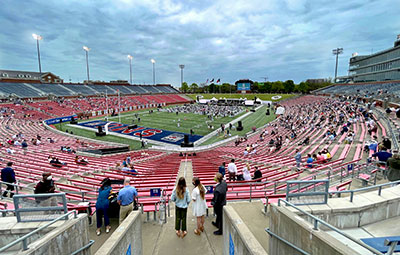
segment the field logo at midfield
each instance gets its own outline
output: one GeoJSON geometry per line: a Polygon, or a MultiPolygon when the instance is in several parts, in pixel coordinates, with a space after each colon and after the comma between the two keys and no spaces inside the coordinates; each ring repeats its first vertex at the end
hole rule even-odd
{"type": "MultiPolygon", "coordinates": [[[[96,130],[98,126],[104,127],[107,123],[109,123],[108,127],[108,131],[130,136],[133,136],[139,138],[140,136],[147,139],[152,140],[159,141],[167,143],[179,145],[181,141],[186,133],[176,132],[160,129],[150,128],[146,127],[138,126],[134,128],[129,128],[129,125],[115,122],[109,122],[101,120],[94,120],[96,121],[91,121],[77,124],[78,125],[96,130]]],[[[196,135],[189,135],[189,142],[194,142],[202,138],[202,136],[196,135]]]]}
{"type": "Polygon", "coordinates": [[[161,138],[161,140],[166,141],[173,142],[175,143],[183,139],[184,139],[184,134],[178,133],[174,133],[165,137],[161,138]]]}

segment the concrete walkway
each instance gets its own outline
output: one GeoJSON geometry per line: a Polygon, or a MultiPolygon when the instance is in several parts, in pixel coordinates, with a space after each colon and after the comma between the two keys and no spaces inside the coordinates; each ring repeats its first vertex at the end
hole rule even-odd
{"type": "MultiPolygon", "coordinates": [[[[145,222],[143,225],[143,231],[142,235],[143,241],[144,255],[157,254],[206,254],[222,254],[222,236],[216,236],[212,233],[217,229],[210,223],[216,218],[212,216],[206,217],[204,232],[199,236],[195,235],[193,231],[196,227],[196,220],[192,213],[192,205],[189,206],[187,217],[187,228],[188,234],[184,239],[178,238],[175,233],[174,225],[175,221],[175,214],[174,205],[172,202],[171,207],[171,217],[167,218],[167,223],[162,225],[152,222],[145,222]]],[[[185,177],[187,185],[191,193],[193,189],[192,180],[193,176],[192,165],[191,161],[182,160],[177,180],[181,177],[185,177]]],[[[212,214],[212,208],[209,213],[212,214]]]]}

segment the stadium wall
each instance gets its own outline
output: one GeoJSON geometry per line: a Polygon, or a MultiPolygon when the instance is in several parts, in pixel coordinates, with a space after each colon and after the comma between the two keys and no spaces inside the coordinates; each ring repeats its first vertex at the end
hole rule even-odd
{"type": "MultiPolygon", "coordinates": [[[[276,205],[272,205],[270,212],[270,231],[305,251],[310,254],[319,255],[317,254],[330,255],[352,254],[355,255],[359,254],[336,239],[323,231],[313,230],[313,225],[297,215],[290,210],[284,207],[277,207],[276,205]]],[[[300,254],[298,251],[274,237],[271,237],[269,244],[269,254],[300,254]]]]}
{"type": "MultiPolygon", "coordinates": [[[[223,218],[223,255],[236,254],[262,255],[266,255],[268,254],[257,240],[238,214],[233,207],[228,205],[224,207],[223,218]]],[[[277,253],[270,253],[273,254],[279,254],[277,253]]]]}
{"type": "Polygon", "coordinates": [[[138,211],[133,211],[118,227],[113,233],[94,255],[119,255],[123,254],[140,255],[142,254],[142,230],[141,213],[138,211]]]}
{"type": "MultiPolygon", "coordinates": [[[[400,216],[400,184],[394,187],[383,189],[379,196],[377,190],[354,196],[353,202],[347,197],[329,199],[327,204],[321,205],[298,206],[303,210],[321,219],[339,229],[352,229],[362,227],[366,225],[379,222],[388,219],[400,216]]],[[[270,230],[275,234],[311,254],[322,254],[326,255],[347,254],[359,254],[348,247],[344,244],[325,232],[328,228],[319,223],[319,230],[313,230],[314,225],[308,221],[301,217],[301,213],[293,208],[272,204],[270,214],[270,230]]],[[[269,254],[297,254],[294,249],[273,237],[270,239],[269,254]]]]}
{"type": "MultiPolygon", "coordinates": [[[[22,251],[17,254],[25,255],[60,254],[71,254],[89,243],[89,236],[88,219],[87,214],[78,214],[78,217],[75,219],[70,219],[66,221],[60,221],[59,226],[41,238],[32,243],[28,245],[29,249],[26,251],[22,251]]],[[[85,255],[89,255],[91,254],[89,249],[86,249],[78,254],[85,255]]],[[[32,224],[30,223],[21,223],[24,224],[32,224]]]]}

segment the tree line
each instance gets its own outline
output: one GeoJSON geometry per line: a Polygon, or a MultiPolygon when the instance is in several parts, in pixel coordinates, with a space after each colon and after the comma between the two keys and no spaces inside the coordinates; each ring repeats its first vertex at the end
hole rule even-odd
{"type": "MultiPolygon", "coordinates": [[[[326,81],[318,83],[306,81],[300,82],[299,84],[295,84],[293,80],[282,81],[264,82],[254,82],[251,86],[251,92],[254,93],[308,93],[311,91],[322,88],[327,86],[332,85],[331,79],[327,79],[326,81]]],[[[213,83],[199,86],[199,85],[193,82],[190,86],[184,81],[179,91],[186,93],[236,93],[236,85],[228,83],[216,84],[213,83]]]]}

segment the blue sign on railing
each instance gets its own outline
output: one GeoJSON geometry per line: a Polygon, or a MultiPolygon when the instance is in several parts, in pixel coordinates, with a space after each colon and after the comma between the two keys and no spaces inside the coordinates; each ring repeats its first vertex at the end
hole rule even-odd
{"type": "Polygon", "coordinates": [[[354,164],[348,164],[347,167],[348,171],[349,171],[353,170],[354,166],[354,164]]]}
{"type": "Polygon", "coordinates": [[[161,188],[153,188],[151,189],[150,190],[150,196],[153,197],[157,197],[161,196],[161,188]]]}
{"type": "Polygon", "coordinates": [[[207,193],[212,194],[213,194],[214,188],[213,186],[209,185],[210,186],[205,186],[205,187],[207,191],[207,193]]]}
{"type": "Polygon", "coordinates": [[[73,117],[77,117],[77,115],[72,115],[72,116],[68,116],[56,118],[45,120],[45,123],[48,125],[59,124],[57,123],[63,122],[67,122],[72,121],[72,119],[73,117]]]}

